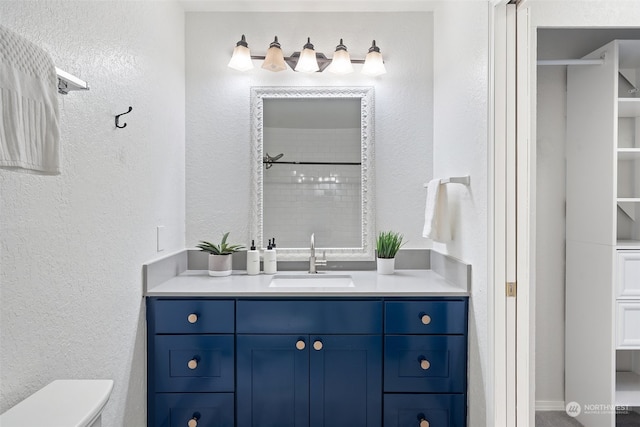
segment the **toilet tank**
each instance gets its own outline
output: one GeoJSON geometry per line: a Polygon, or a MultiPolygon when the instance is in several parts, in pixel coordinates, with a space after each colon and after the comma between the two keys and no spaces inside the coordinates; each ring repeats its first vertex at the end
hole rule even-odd
{"type": "Polygon", "coordinates": [[[99,426],[102,411],[110,396],[113,386],[113,380],[56,380],[19,403],[0,416],[0,427],[95,427],[99,426]]]}

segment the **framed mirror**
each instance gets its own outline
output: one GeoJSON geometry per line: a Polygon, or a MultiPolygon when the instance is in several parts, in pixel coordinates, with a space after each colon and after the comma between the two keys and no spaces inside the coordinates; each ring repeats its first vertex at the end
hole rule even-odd
{"type": "Polygon", "coordinates": [[[372,87],[253,87],[251,91],[251,162],[252,166],[250,232],[257,246],[266,247],[270,238],[276,239],[279,260],[303,260],[309,258],[311,233],[315,235],[316,256],[320,258],[325,251],[329,260],[373,260],[375,255],[374,120],[374,92],[372,87]]]}

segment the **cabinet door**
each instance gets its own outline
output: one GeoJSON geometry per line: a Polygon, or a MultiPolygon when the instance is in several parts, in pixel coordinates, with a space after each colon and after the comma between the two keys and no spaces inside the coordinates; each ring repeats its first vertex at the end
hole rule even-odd
{"type": "Polygon", "coordinates": [[[310,427],[381,427],[382,409],[382,336],[334,335],[312,336],[309,343],[310,361],[310,427]]]}
{"type": "Polygon", "coordinates": [[[308,338],[297,335],[237,335],[237,427],[309,427],[309,359],[308,338]]]}

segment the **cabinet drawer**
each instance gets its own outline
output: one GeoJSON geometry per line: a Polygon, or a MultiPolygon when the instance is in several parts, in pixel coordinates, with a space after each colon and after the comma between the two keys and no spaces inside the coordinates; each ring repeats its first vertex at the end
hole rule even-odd
{"type": "Polygon", "coordinates": [[[384,397],[384,427],[418,427],[422,420],[426,420],[431,427],[464,427],[466,422],[466,403],[464,394],[395,394],[391,395],[387,394],[384,397]]]}
{"type": "Polygon", "coordinates": [[[385,336],[384,345],[384,384],[385,392],[421,392],[464,393],[466,389],[466,337],[462,335],[414,336],[385,336]]]}
{"type": "Polygon", "coordinates": [[[617,252],[618,265],[617,270],[617,294],[618,298],[632,297],[633,298],[640,298],[640,251],[621,250],[617,252]]]}
{"type": "Polygon", "coordinates": [[[279,333],[354,334],[380,334],[382,330],[382,301],[320,301],[298,300],[274,301],[251,300],[237,302],[237,333],[279,333]]]}
{"type": "Polygon", "coordinates": [[[155,383],[157,392],[195,392],[234,391],[234,335],[211,335],[205,336],[193,335],[158,335],[155,339],[155,383]]]}
{"type": "Polygon", "coordinates": [[[465,334],[467,326],[467,317],[466,300],[446,300],[440,301],[426,300],[424,301],[391,301],[385,303],[385,333],[390,334],[465,334]]]}
{"type": "Polygon", "coordinates": [[[618,349],[640,349],[640,300],[636,301],[618,301],[616,309],[617,313],[617,336],[616,343],[618,349]]]}
{"type": "Polygon", "coordinates": [[[149,311],[149,321],[153,323],[154,333],[179,334],[220,333],[234,333],[234,301],[220,300],[164,300],[150,299],[148,307],[149,311]]]}
{"type": "Polygon", "coordinates": [[[155,427],[187,427],[190,420],[195,418],[197,423],[197,427],[234,427],[234,395],[231,393],[191,393],[175,394],[164,393],[155,395],[155,427]]]}

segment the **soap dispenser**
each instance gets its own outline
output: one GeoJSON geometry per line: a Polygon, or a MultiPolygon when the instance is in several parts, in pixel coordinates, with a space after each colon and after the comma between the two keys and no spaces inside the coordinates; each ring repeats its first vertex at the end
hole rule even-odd
{"type": "Polygon", "coordinates": [[[250,250],[247,251],[247,265],[246,267],[248,275],[256,275],[260,273],[260,254],[258,250],[256,250],[254,239],[251,242],[250,250]]]}
{"type": "Polygon", "coordinates": [[[271,239],[269,239],[267,248],[264,252],[264,274],[276,274],[277,270],[276,252],[273,248],[271,239]]]}

